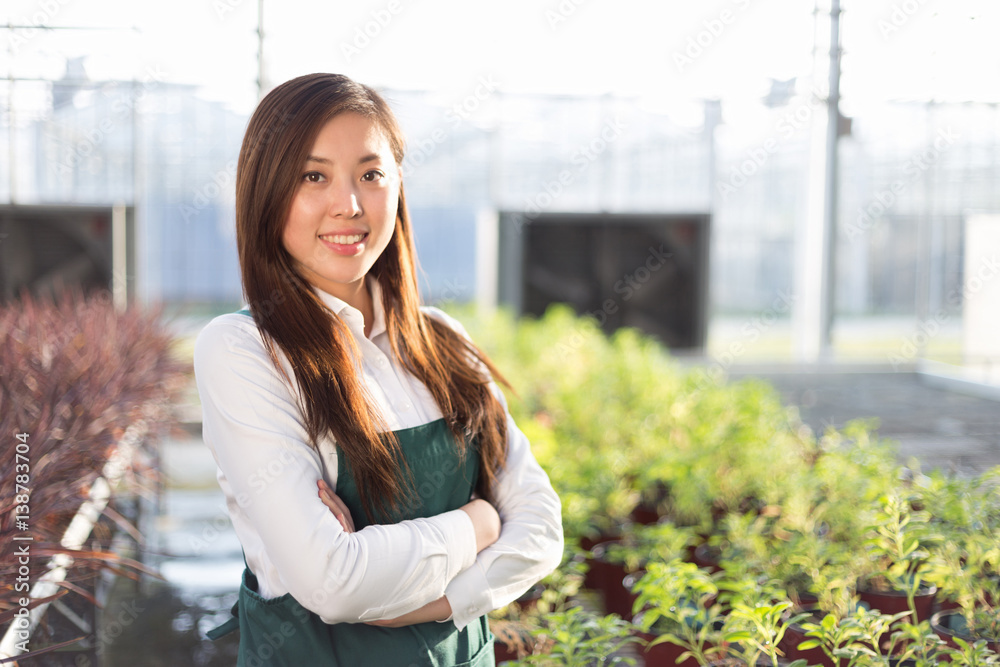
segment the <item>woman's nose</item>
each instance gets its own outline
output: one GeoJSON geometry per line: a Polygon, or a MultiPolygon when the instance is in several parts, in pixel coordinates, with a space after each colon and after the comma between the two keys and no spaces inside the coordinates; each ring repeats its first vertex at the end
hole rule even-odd
{"type": "Polygon", "coordinates": [[[347,218],[354,218],[362,213],[357,191],[351,184],[343,184],[343,185],[331,187],[329,191],[330,196],[329,201],[328,212],[332,217],[347,218]]]}

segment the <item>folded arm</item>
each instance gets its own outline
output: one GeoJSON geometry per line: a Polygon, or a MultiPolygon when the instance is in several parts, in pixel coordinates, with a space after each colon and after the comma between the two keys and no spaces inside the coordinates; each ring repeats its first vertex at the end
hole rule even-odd
{"type": "MultiPolygon", "coordinates": [[[[501,534],[496,542],[479,553],[472,567],[464,569],[449,582],[445,593],[453,612],[452,620],[459,629],[486,613],[512,602],[560,564],[564,546],[561,519],[561,503],[546,474],[533,455],[527,438],[520,430],[509,413],[504,395],[494,382],[490,387],[507,412],[507,460],[493,489],[493,502],[502,522],[501,534]]],[[[462,325],[440,310],[428,308],[426,312],[468,337],[462,325]]]]}
{"type": "MultiPolygon", "coordinates": [[[[195,372],[202,404],[204,436],[228,485],[230,513],[242,514],[245,522],[259,539],[266,557],[283,586],[298,602],[328,623],[370,621],[401,616],[443,597],[447,583],[474,562],[477,551],[476,525],[468,513],[460,509],[434,516],[387,525],[373,525],[356,532],[347,532],[318,496],[316,483],[323,477],[320,456],[309,444],[292,391],[267,357],[252,321],[235,315],[236,320],[217,319],[200,333],[195,348],[195,372]]],[[[241,541],[252,540],[254,535],[240,534],[241,541]]]]}

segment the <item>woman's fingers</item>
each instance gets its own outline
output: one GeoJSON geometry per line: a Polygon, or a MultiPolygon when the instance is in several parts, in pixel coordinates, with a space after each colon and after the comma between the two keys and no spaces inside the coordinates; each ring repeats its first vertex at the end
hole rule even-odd
{"type": "Polygon", "coordinates": [[[324,505],[331,511],[340,522],[345,531],[349,533],[355,532],[354,524],[349,510],[346,505],[329,487],[323,480],[318,480],[319,496],[324,505]]]}

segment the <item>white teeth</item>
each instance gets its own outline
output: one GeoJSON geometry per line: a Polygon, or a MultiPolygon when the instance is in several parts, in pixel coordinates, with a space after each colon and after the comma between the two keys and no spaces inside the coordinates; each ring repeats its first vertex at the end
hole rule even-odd
{"type": "Polygon", "coordinates": [[[360,242],[365,236],[365,234],[349,235],[332,235],[321,236],[319,237],[332,243],[349,245],[360,242]]]}

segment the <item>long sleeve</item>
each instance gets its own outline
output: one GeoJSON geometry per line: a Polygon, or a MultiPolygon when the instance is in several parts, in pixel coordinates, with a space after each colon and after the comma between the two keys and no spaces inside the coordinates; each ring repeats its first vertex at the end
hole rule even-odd
{"type": "MultiPolygon", "coordinates": [[[[196,379],[203,409],[204,440],[211,449],[220,471],[219,478],[236,531],[252,564],[327,623],[368,621],[394,617],[412,611],[442,596],[449,581],[473,563],[477,554],[472,520],[461,510],[390,525],[376,525],[348,534],[317,496],[317,482],[329,468],[315,449],[310,446],[292,390],[267,357],[260,335],[250,318],[232,314],[214,319],[197,337],[194,360],[196,379]]],[[[326,480],[335,489],[336,478],[326,480]]]]}
{"type": "MultiPolygon", "coordinates": [[[[461,629],[481,615],[512,602],[559,565],[563,552],[563,534],[561,520],[561,504],[546,474],[532,454],[529,441],[518,428],[510,414],[503,394],[494,382],[490,387],[503,405],[507,415],[507,459],[493,490],[495,506],[501,518],[502,530],[498,541],[478,554],[473,566],[460,572],[448,585],[445,592],[453,611],[452,621],[461,629]]],[[[439,310],[429,308],[424,312],[447,323],[453,328],[468,337],[462,325],[439,310]]]]}

